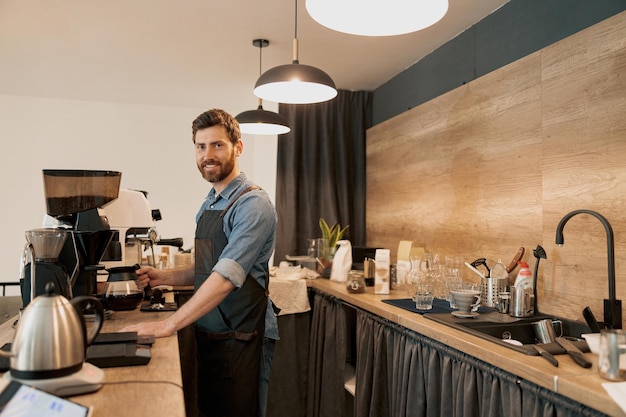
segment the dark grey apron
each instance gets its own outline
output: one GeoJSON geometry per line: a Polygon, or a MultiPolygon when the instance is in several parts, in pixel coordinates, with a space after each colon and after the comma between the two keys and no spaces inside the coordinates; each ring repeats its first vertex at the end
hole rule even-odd
{"type": "MultiPolygon", "coordinates": [[[[198,366],[198,408],[207,416],[256,416],[258,412],[258,382],[267,300],[266,290],[250,274],[241,287],[233,291],[213,310],[198,320],[195,326],[198,366]]],[[[223,231],[223,217],[239,197],[249,191],[259,187],[252,187],[245,190],[222,211],[216,210],[207,210],[201,216],[197,224],[195,244],[195,285],[196,289],[206,280],[228,241],[223,231]]]]}

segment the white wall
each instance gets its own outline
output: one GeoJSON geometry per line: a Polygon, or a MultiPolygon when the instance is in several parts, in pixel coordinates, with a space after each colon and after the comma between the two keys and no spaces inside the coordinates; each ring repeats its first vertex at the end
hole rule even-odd
{"type": "MultiPolygon", "coordinates": [[[[202,178],[195,165],[194,150],[191,138],[191,121],[205,109],[151,106],[0,95],[0,142],[2,146],[2,163],[0,167],[0,219],[3,233],[0,242],[0,281],[17,282],[20,256],[25,239],[23,231],[41,226],[45,211],[45,201],[43,191],[42,169],[93,169],[122,171],[121,188],[146,190],[152,207],[160,209],[163,219],[157,223],[157,230],[163,238],[183,237],[185,250],[192,246],[195,227],[194,215],[211,186],[202,178]]],[[[244,138],[244,151],[240,159],[240,167],[250,178],[266,189],[274,201],[275,188],[277,137],[248,136],[244,138]]]]}

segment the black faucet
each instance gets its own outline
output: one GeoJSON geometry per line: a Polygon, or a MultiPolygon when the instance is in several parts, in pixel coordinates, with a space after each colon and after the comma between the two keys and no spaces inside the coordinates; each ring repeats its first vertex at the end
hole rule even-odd
{"type": "Polygon", "coordinates": [[[621,300],[616,300],[615,277],[614,246],[614,237],[612,227],[606,218],[597,212],[591,210],[580,209],[571,212],[564,216],[559,223],[556,230],[556,244],[561,247],[564,242],[563,229],[568,220],[578,214],[588,214],[597,218],[604,226],[607,236],[608,281],[609,289],[609,298],[604,300],[604,322],[607,327],[618,329],[622,329],[622,311],[621,300]]]}

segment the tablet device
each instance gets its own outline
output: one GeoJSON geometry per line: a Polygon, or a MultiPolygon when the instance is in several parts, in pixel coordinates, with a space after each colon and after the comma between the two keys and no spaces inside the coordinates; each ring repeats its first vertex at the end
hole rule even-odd
{"type": "Polygon", "coordinates": [[[92,413],[92,407],[88,407],[23,384],[18,382],[0,378],[0,417],[22,416],[27,417],[91,417],[92,413]]]}

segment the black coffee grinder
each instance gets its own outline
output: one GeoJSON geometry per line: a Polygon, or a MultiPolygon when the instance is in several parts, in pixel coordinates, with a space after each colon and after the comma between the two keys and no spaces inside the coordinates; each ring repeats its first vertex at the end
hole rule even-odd
{"type": "Polygon", "coordinates": [[[58,258],[70,273],[72,295],[94,295],[97,291],[97,273],[105,267],[99,263],[117,231],[111,230],[106,217],[99,208],[118,197],[121,178],[121,173],[116,171],[84,170],[51,170],[45,169],[43,174],[47,213],[59,223],[59,227],[66,229],[69,234],[58,258]]]}

